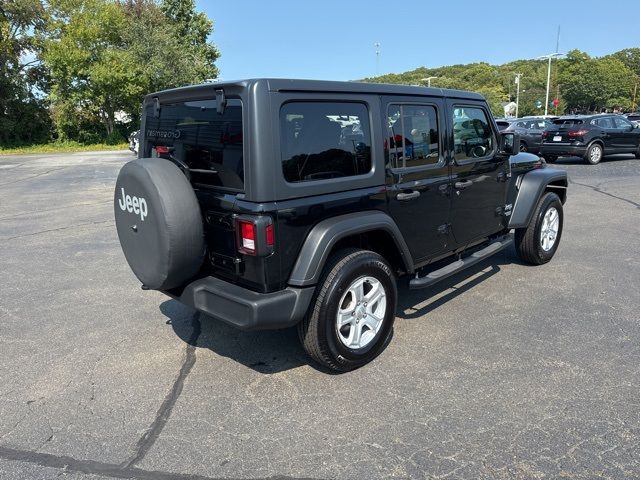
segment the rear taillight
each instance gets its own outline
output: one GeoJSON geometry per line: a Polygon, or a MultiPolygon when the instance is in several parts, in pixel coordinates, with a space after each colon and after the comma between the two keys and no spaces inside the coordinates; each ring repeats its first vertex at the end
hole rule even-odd
{"type": "Polygon", "coordinates": [[[156,146],[155,149],[158,155],[159,154],[168,154],[169,152],[169,147],[165,146],[156,146]]]}
{"type": "Polygon", "coordinates": [[[588,130],[586,129],[580,129],[580,130],[568,132],[568,137],[570,138],[574,138],[581,137],[588,133],[588,130]]]}
{"type": "Polygon", "coordinates": [[[266,216],[258,217],[253,218],[249,216],[241,216],[236,219],[237,245],[238,252],[247,255],[268,255],[273,252],[273,248],[275,243],[275,237],[274,226],[270,217],[266,216]]]}
{"type": "Polygon", "coordinates": [[[238,250],[242,253],[253,255],[257,254],[256,253],[256,242],[257,238],[256,231],[256,226],[254,223],[249,221],[239,220],[238,223],[238,231],[239,235],[238,242],[238,250]]]}

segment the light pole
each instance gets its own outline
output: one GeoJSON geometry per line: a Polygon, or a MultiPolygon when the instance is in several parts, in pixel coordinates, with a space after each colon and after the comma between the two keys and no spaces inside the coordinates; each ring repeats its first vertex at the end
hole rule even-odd
{"type": "Polygon", "coordinates": [[[552,58],[557,57],[565,55],[557,52],[553,53],[539,57],[538,56],[537,60],[548,59],[547,85],[546,90],[545,112],[545,116],[549,115],[548,114],[549,97],[550,89],[551,66],[551,62],[552,58]]]}
{"type": "Polygon", "coordinates": [[[515,73],[515,82],[517,86],[516,104],[516,108],[515,117],[518,118],[519,104],[520,83],[520,79],[523,75],[521,73],[517,73],[516,75],[515,73]]]}
{"type": "Polygon", "coordinates": [[[381,45],[379,42],[375,42],[374,44],[376,57],[376,76],[379,76],[379,65],[380,49],[381,45]]]}
{"type": "Polygon", "coordinates": [[[436,76],[429,76],[431,77],[422,78],[421,81],[426,82],[428,87],[431,87],[431,80],[434,79],[439,78],[436,76]]]}

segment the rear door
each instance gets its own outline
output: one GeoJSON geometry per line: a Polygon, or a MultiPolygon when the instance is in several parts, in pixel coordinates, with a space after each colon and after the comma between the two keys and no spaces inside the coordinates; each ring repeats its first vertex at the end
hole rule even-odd
{"type": "Polygon", "coordinates": [[[448,124],[453,134],[450,138],[451,172],[452,191],[451,220],[453,235],[458,246],[464,246],[502,230],[505,226],[504,208],[506,196],[507,164],[508,158],[498,155],[498,136],[491,120],[491,114],[483,102],[458,102],[448,98],[447,103],[448,124]]]}
{"type": "Polygon", "coordinates": [[[388,208],[403,235],[416,264],[422,263],[452,248],[449,224],[450,208],[450,183],[449,168],[446,158],[444,111],[445,107],[443,99],[435,97],[383,97],[383,128],[385,128],[385,144],[388,208]]]}
{"type": "Polygon", "coordinates": [[[596,128],[600,130],[600,136],[603,141],[605,150],[608,153],[617,152],[619,148],[619,141],[616,127],[611,117],[603,117],[592,120],[592,124],[596,125],[596,128]]]}

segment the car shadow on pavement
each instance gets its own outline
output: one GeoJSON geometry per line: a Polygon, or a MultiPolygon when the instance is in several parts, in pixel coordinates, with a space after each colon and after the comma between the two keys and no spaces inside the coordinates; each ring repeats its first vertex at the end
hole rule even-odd
{"type": "MultiPolygon", "coordinates": [[[[199,314],[192,309],[175,300],[168,300],[160,305],[161,312],[168,318],[167,323],[171,325],[176,335],[185,342],[196,347],[208,349],[220,356],[228,358],[262,374],[274,374],[306,365],[326,374],[339,374],[315,363],[306,354],[299,341],[296,328],[258,331],[242,331],[204,314],[199,314]],[[199,335],[194,335],[194,328],[199,328],[199,335]]],[[[418,319],[479,284],[499,272],[501,265],[520,263],[513,247],[484,261],[429,288],[417,290],[408,290],[408,279],[402,279],[399,283],[399,296],[396,317],[402,320],[411,320],[418,319]]]]}
{"type": "Polygon", "coordinates": [[[398,286],[399,296],[396,317],[402,320],[412,320],[421,318],[460,295],[470,290],[487,279],[500,272],[500,266],[508,264],[523,264],[519,259],[513,246],[506,250],[440,282],[430,287],[414,290],[408,289],[409,278],[402,279],[398,286]]]}
{"type": "Polygon", "coordinates": [[[228,325],[205,314],[198,314],[192,309],[175,300],[168,300],[160,305],[161,312],[168,318],[167,323],[171,325],[176,335],[185,342],[201,348],[206,348],[218,355],[236,361],[262,374],[272,374],[295,368],[310,363],[298,339],[296,328],[256,331],[243,331],[228,325]],[[200,333],[194,343],[192,334],[194,329],[193,324],[194,314],[199,322],[200,333]]]}

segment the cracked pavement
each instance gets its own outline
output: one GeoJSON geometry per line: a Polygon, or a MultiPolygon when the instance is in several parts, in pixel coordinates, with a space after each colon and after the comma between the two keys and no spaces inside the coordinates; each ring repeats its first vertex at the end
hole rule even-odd
{"type": "Polygon", "coordinates": [[[533,478],[640,478],[640,161],[622,155],[593,167],[565,158],[557,166],[568,170],[571,181],[561,244],[554,261],[542,267],[524,266],[510,250],[430,289],[413,291],[401,286],[394,338],[384,353],[370,365],[349,374],[331,375],[309,364],[293,329],[244,333],[217,322],[158,293],[141,291],[119,248],[111,205],[115,178],[120,167],[133,157],[125,151],[58,155],[0,156],[0,479],[134,479],[311,478],[315,479],[452,478],[528,479],[533,478]]]}

